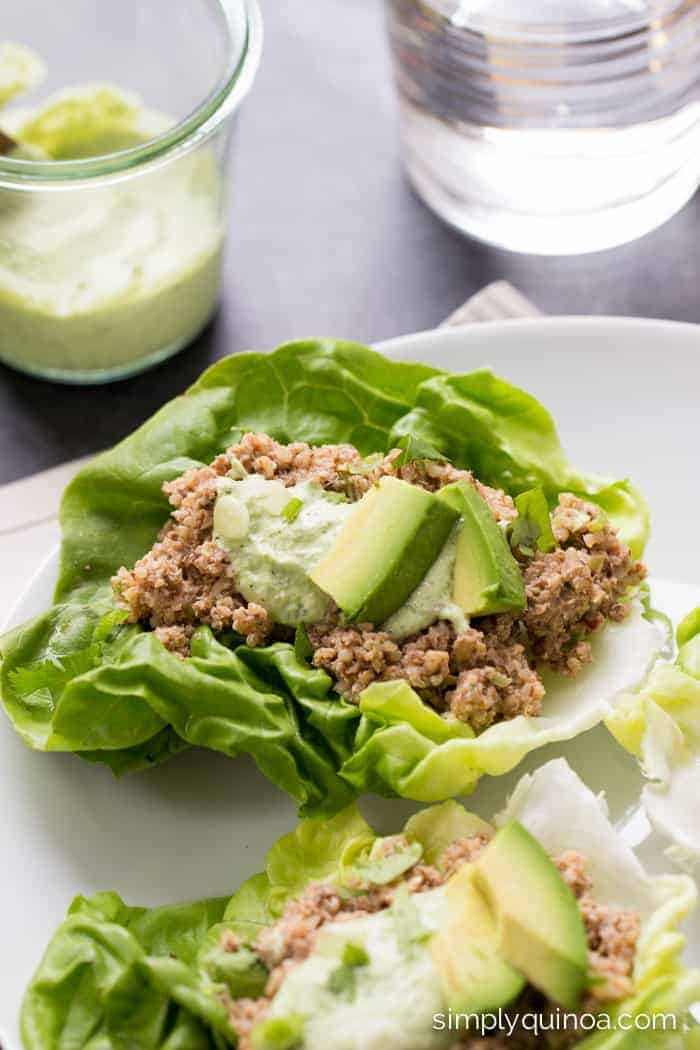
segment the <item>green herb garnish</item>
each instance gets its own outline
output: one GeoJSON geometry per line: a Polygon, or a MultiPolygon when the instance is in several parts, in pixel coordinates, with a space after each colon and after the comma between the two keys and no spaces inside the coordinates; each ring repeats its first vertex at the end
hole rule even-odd
{"type": "Polygon", "coordinates": [[[282,511],[282,516],[290,523],[296,520],[303,507],[303,501],[297,497],[293,497],[286,504],[282,511]]]}
{"type": "Polygon", "coordinates": [[[523,493],[515,497],[515,504],[518,511],[518,517],[513,524],[510,539],[511,547],[528,556],[533,556],[536,551],[545,552],[553,550],[556,546],[556,541],[552,531],[548,505],[543,490],[538,488],[523,493]]]}
{"type": "Polygon", "coordinates": [[[343,881],[345,885],[352,887],[359,885],[384,885],[394,881],[411,868],[420,860],[424,849],[419,841],[408,842],[398,837],[394,842],[391,838],[377,840],[369,854],[360,855],[343,871],[343,881]]]}
{"type": "Polygon", "coordinates": [[[369,963],[369,956],[365,949],[360,945],[349,942],[344,946],[340,965],[330,973],[327,987],[334,995],[352,1002],[356,994],[356,972],[358,968],[365,966],[369,963]]]}
{"type": "Polygon", "coordinates": [[[305,624],[299,624],[296,629],[294,640],[294,647],[296,658],[303,663],[309,661],[314,651],[308,636],[305,624]]]}
{"type": "Polygon", "coordinates": [[[301,1015],[292,1014],[285,1017],[271,1018],[264,1020],[257,1024],[251,1033],[250,1043],[253,1050],[294,1050],[301,1045],[303,1037],[304,1019],[301,1015]]]}
{"type": "Polygon", "coordinates": [[[425,440],[409,435],[404,435],[395,445],[402,450],[401,455],[394,460],[394,465],[398,467],[411,462],[424,460],[445,461],[447,457],[434,446],[425,440]]]}
{"type": "Polygon", "coordinates": [[[55,654],[42,661],[19,668],[10,674],[12,687],[20,698],[30,706],[51,709],[64,688],[72,679],[88,672],[98,665],[108,654],[108,644],[114,631],[126,621],[128,615],[125,610],[115,609],[101,617],[93,631],[91,643],[83,649],[66,654],[55,654]]]}

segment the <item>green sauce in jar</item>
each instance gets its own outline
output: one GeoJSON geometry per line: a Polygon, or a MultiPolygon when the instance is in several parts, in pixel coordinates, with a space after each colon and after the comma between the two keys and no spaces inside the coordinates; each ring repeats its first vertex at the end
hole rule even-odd
{"type": "MultiPolygon", "coordinates": [[[[193,338],[210,316],[216,304],[223,239],[221,179],[212,147],[208,144],[123,173],[118,179],[97,178],[19,185],[0,176],[0,358],[11,365],[39,374],[73,380],[105,378],[134,371],[178,349],[193,338]]],[[[5,109],[0,115],[0,127],[19,143],[18,158],[64,161],[100,156],[141,145],[171,126],[169,118],[143,107],[137,98],[109,85],[88,85],[58,93],[31,110],[5,109]]],[[[44,66],[26,50],[7,45],[0,49],[0,105],[36,83],[44,66]]]]}

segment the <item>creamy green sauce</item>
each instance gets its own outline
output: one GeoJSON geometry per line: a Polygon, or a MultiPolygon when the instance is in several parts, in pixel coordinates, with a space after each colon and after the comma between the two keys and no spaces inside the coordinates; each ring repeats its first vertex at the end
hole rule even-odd
{"type": "Polygon", "coordinates": [[[241,480],[225,479],[220,480],[214,515],[214,538],[229,551],[234,570],[237,587],[246,599],[263,605],[276,622],[290,626],[321,621],[328,611],[331,599],[308,578],[310,570],[330,550],[353,504],[339,502],[315,484],[303,482],[288,488],[281,483],[251,475],[241,480]],[[283,511],[294,500],[301,501],[302,506],[294,520],[286,518],[283,511]]]}
{"type": "MultiPolygon", "coordinates": [[[[0,188],[0,356],[9,363],[42,372],[114,370],[183,344],[193,337],[210,316],[217,298],[223,231],[221,219],[221,181],[212,149],[205,147],[118,181],[89,180],[77,185],[64,182],[54,188],[0,188]]],[[[88,85],[60,92],[32,109],[5,109],[0,114],[0,127],[20,143],[19,157],[64,160],[99,156],[143,143],[172,124],[169,118],[143,107],[139,99],[109,85],[88,85]]],[[[0,50],[0,105],[37,83],[43,67],[38,58],[32,63],[31,52],[8,44],[0,50]]]]}
{"type": "MultiPolygon", "coordinates": [[[[402,944],[394,915],[388,910],[364,918],[332,923],[323,928],[313,953],[286,976],[273,1002],[270,1015],[277,1018],[300,1013],[305,1017],[303,1050],[422,1050],[436,1050],[455,1037],[433,1029],[434,1015],[445,1009],[439,979],[425,941],[408,948],[402,944]],[[354,970],[354,993],[350,997],[336,994],[328,985],[347,943],[363,947],[370,960],[354,970]]],[[[422,926],[435,932],[446,919],[445,890],[441,888],[412,896],[422,926]]]]}
{"type": "Polygon", "coordinates": [[[382,626],[395,640],[400,640],[423,629],[438,620],[447,620],[453,623],[455,630],[459,633],[467,629],[468,621],[462,609],[452,601],[452,593],[457,547],[458,523],[454,528],[438,557],[422,581],[405,602],[382,626]]]}
{"type": "MultiPolygon", "coordinates": [[[[238,588],[246,599],[264,606],[276,622],[290,626],[320,622],[330,610],[330,598],[309,579],[310,570],[329,552],[354,505],[342,501],[313,482],[304,482],[288,488],[278,482],[251,474],[240,480],[221,478],[214,514],[214,538],[230,555],[238,588]],[[301,508],[294,520],[288,521],[282,513],[291,500],[300,500],[301,508]]],[[[407,601],[383,626],[396,639],[404,638],[441,618],[451,619],[460,631],[467,625],[464,614],[451,600],[456,549],[456,529],[426,576],[407,601]]]]}

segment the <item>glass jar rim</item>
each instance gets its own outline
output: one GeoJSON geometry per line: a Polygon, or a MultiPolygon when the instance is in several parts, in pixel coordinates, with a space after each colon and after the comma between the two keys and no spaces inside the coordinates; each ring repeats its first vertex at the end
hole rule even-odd
{"type": "Polygon", "coordinates": [[[263,32],[262,19],[257,0],[217,0],[217,4],[225,19],[229,39],[227,66],[221,79],[197,107],[170,128],[137,146],[101,156],[67,160],[29,160],[0,155],[0,178],[4,184],[55,184],[128,173],[145,164],[159,159],[181,147],[187,147],[209,136],[240,104],[252,85],[261,57],[263,32]],[[243,39],[239,47],[233,48],[235,19],[242,17],[245,21],[243,39]]]}

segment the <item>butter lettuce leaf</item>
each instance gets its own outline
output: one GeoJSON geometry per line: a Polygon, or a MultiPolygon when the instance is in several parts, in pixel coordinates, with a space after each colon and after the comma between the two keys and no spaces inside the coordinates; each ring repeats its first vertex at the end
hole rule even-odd
{"type": "Polygon", "coordinates": [[[482,774],[508,771],[533,748],[578,734],[608,715],[619,691],[637,688],[658,646],[650,624],[634,614],[624,626],[611,625],[601,635],[597,666],[578,685],[551,678],[543,718],[495,726],[475,739],[467,726],[441,719],[409,689],[367,692],[359,708],[337,697],[326,674],[309,666],[302,648],[279,643],[253,651],[234,636],[215,638],[206,627],[196,631],[189,660],[180,661],[140,626],[116,623],[110,579],[121,565],[131,566],[151,547],[170,510],[161,486],[187,469],[208,463],[246,429],[262,429],[282,441],[353,442],[364,456],[400,444],[408,454],[448,455],[459,466],[471,468],[487,484],[504,487],[512,496],[537,488],[552,505],[560,491],[570,489],[598,502],[640,554],[648,530],[644,499],[625,481],[602,480],[575,470],[564,455],[551,417],[537,399],[484,370],[455,377],[425,365],[390,360],[364,346],[331,340],[312,340],[285,345],[271,353],[242,353],[216,363],[182,396],[168,403],[131,436],[87,465],[68,486],[62,502],[60,571],[52,609],[0,639],[0,689],[5,710],[27,744],[34,749],[72,751],[91,761],[102,761],[119,774],[152,766],[193,744],[230,754],[250,753],[266,776],[295,799],[303,815],[334,813],[364,790],[434,802],[469,790],[482,774]]]}
{"type": "Polygon", "coordinates": [[[514,495],[540,486],[552,503],[560,491],[570,491],[598,503],[606,512],[636,556],[640,555],[648,536],[649,523],[648,510],[641,494],[628,480],[614,482],[609,479],[579,472],[569,463],[561,446],[553,419],[537,399],[484,368],[464,375],[437,375],[420,385],[414,409],[396,423],[392,438],[411,436],[415,442],[425,442],[439,450],[455,463],[468,465],[479,478],[514,495]]]}
{"type": "Polygon", "coordinates": [[[212,982],[177,956],[199,937],[203,920],[220,918],[226,901],[213,901],[152,911],[127,907],[115,893],[104,893],[88,899],[78,897],[50,943],[25,996],[21,1013],[21,1033],[25,1050],[58,1050],[67,1046],[103,1050],[124,1050],[125,1046],[146,1050],[216,1050],[230,1042],[228,1019],[212,982]],[[188,916],[192,929],[187,930],[188,916]]]}
{"type": "Polygon", "coordinates": [[[309,883],[323,881],[342,882],[342,872],[347,859],[372,846],[377,838],[355,803],[328,819],[311,818],[301,821],[295,830],[280,839],[269,851],[265,871],[247,879],[229,901],[224,917],[243,936],[249,938],[281,914],[287,901],[298,897],[309,883]]]}

